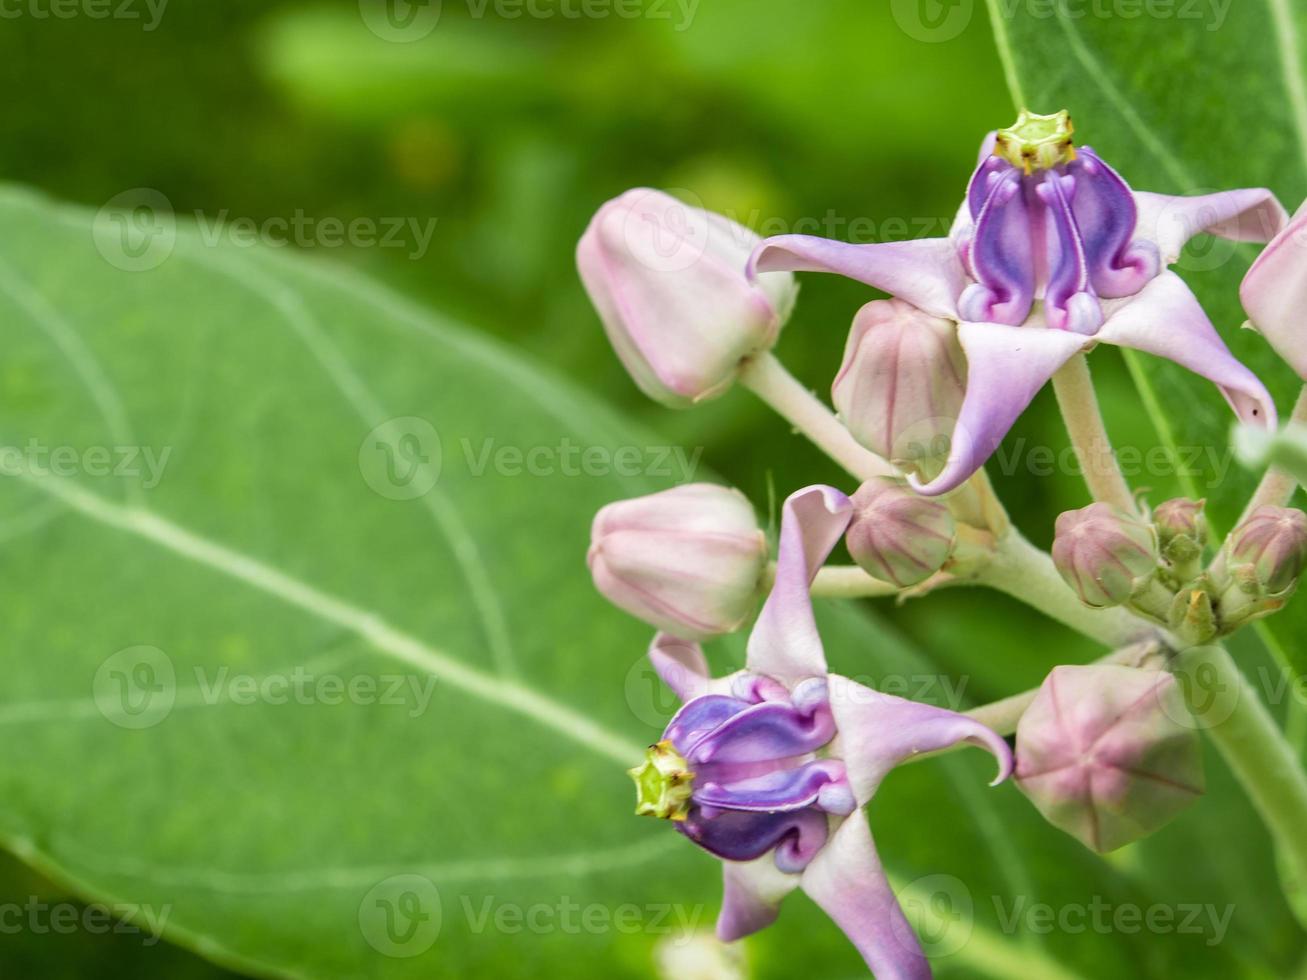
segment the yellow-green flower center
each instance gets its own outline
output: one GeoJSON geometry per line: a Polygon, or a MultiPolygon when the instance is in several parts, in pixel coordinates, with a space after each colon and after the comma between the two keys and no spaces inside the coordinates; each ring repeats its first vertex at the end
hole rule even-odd
{"type": "Polygon", "coordinates": [[[687,762],[676,750],[670,741],[664,740],[648,748],[645,761],[639,766],[628,770],[637,787],[637,799],[636,814],[683,822],[688,816],[694,776],[687,762]]]}
{"type": "Polygon", "coordinates": [[[1022,109],[1016,122],[1010,127],[998,131],[994,155],[1005,159],[1028,174],[1036,170],[1048,169],[1076,160],[1076,153],[1073,143],[1074,126],[1068,111],[1064,110],[1052,115],[1038,115],[1022,109]]]}

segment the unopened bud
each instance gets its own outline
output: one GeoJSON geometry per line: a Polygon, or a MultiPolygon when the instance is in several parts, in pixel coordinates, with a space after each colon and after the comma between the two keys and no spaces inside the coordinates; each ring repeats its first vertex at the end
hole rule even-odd
{"type": "Polygon", "coordinates": [[[1088,606],[1103,608],[1122,605],[1145,590],[1155,577],[1159,562],[1157,535],[1151,526],[1104,503],[1096,503],[1082,509],[1064,513],[1058,517],[1052,554],[1057,569],[1067,583],[1088,606]]]}
{"type": "Polygon", "coordinates": [[[693,484],[605,506],[594,519],[588,562],[597,589],[615,605],[662,630],[687,640],[702,640],[739,629],[754,612],[766,566],[768,547],[750,502],[736,490],[709,484],[693,484]]]}
{"type": "Polygon", "coordinates": [[[955,543],[955,522],[947,507],[936,500],[920,496],[905,485],[890,478],[868,480],[853,497],[854,516],[847,533],[846,544],[855,562],[875,578],[905,588],[919,584],[940,570],[949,559],[955,543]]]}
{"type": "Polygon", "coordinates": [[[1295,587],[1307,561],[1307,515],[1298,509],[1262,506],[1232,533],[1227,544],[1229,571],[1246,587],[1268,596],[1284,596],[1295,587]]]}
{"type": "Polygon", "coordinates": [[[1157,532],[1162,556],[1166,561],[1170,577],[1177,588],[1193,581],[1202,572],[1202,557],[1207,538],[1207,525],[1204,511],[1206,502],[1178,498],[1161,503],[1153,513],[1153,524],[1157,532]]]}
{"type": "Polygon", "coordinates": [[[965,393],[966,361],[954,322],[933,317],[902,300],[878,300],[864,306],[856,315],[846,346],[843,364],[833,385],[832,398],[842,420],[857,442],[902,468],[930,480],[942,470],[965,393]]]}
{"type": "Polygon", "coordinates": [[[1168,673],[1114,665],[1057,667],[1050,673],[1017,729],[1017,784],[1048,821],[1102,854],[1156,832],[1204,793],[1205,787],[1201,745],[1175,677],[1168,673]]]}
{"type": "Polygon", "coordinates": [[[1201,546],[1207,542],[1207,527],[1205,515],[1205,500],[1196,501],[1185,498],[1176,498],[1160,504],[1153,512],[1153,521],[1158,532],[1160,544],[1165,547],[1178,538],[1188,538],[1201,546]]]}
{"type": "Polygon", "coordinates": [[[1251,621],[1278,611],[1295,591],[1307,560],[1307,515],[1297,509],[1268,506],[1259,507],[1226,541],[1217,610],[1221,632],[1229,633],[1251,621]]]}
{"type": "Polygon", "coordinates": [[[745,274],[749,256],[761,238],[725,217],[683,203],[659,190],[635,189],[605,204],[596,214],[577,247],[579,273],[618,356],[639,387],[653,399],[673,407],[685,407],[723,393],[733,383],[742,360],[773,347],[789,315],[798,289],[792,273],[764,272],[752,283],[745,274]]]}

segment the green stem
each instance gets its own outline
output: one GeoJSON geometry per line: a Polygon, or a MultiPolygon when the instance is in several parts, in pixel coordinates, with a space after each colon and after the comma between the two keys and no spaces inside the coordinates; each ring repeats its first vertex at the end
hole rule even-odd
{"type": "Polygon", "coordinates": [[[1118,465],[1104,424],[1085,354],[1077,354],[1053,376],[1054,390],[1071,442],[1080,464],[1084,479],[1094,500],[1111,504],[1131,515],[1137,510],[1133,494],[1118,465]]]}
{"type": "Polygon", "coordinates": [[[1033,546],[1014,529],[999,541],[993,560],[975,575],[976,581],[1017,598],[1063,624],[1110,647],[1123,647],[1156,634],[1156,628],[1121,608],[1094,609],[1085,605],[1064,582],[1056,570],[1049,555],[1033,546]]]}
{"type": "MultiPolygon", "coordinates": [[[[1269,505],[1279,507],[1288,506],[1298,486],[1297,479],[1278,467],[1272,466],[1267,472],[1242,514],[1239,524],[1248,519],[1259,507],[1269,505]]],[[[1290,423],[1307,423],[1307,384],[1301,392],[1289,419],[1290,423]]]]}
{"type": "Polygon", "coordinates": [[[750,390],[849,472],[861,481],[883,476],[897,477],[899,471],[888,462],[859,444],[827,406],[793,376],[771,352],[766,352],[742,364],[738,376],[741,383],[750,390]]]}
{"type": "MultiPolygon", "coordinates": [[[[861,598],[890,596],[899,594],[900,590],[898,586],[875,579],[857,566],[832,566],[825,566],[819,571],[811,586],[811,593],[814,597],[837,598],[861,598]]],[[[775,562],[768,569],[768,585],[774,577],[775,562]]]]}
{"type": "Polygon", "coordinates": [[[1291,905],[1302,919],[1307,920],[1307,804],[1307,774],[1265,705],[1225,648],[1218,646],[1195,647],[1177,657],[1174,670],[1180,679],[1196,721],[1208,734],[1244,789],[1273,838],[1280,858],[1282,883],[1291,905]]]}

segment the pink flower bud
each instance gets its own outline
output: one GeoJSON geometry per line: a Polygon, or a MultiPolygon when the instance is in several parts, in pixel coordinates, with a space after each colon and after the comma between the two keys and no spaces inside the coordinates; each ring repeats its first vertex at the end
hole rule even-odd
{"type": "Polygon", "coordinates": [[[1207,528],[1205,513],[1205,501],[1196,501],[1185,498],[1178,498],[1161,503],[1153,512],[1153,523],[1158,532],[1160,543],[1165,548],[1178,538],[1187,538],[1199,547],[1206,542],[1207,528]]]}
{"type": "Polygon", "coordinates": [[[577,253],[579,273],[616,352],[639,387],[652,398],[672,407],[685,407],[723,393],[733,382],[741,360],[773,347],[793,305],[798,288],[792,273],[763,273],[751,284],[745,272],[750,253],[761,239],[751,231],[722,216],[683,203],[662,192],[636,188],[601,206],[580,241],[577,253]]]}
{"type": "Polygon", "coordinates": [[[1175,677],[1166,672],[1105,665],[1057,667],[1051,672],[1017,727],[1017,784],[1048,821],[1103,854],[1156,832],[1205,792],[1201,744],[1175,677]]]}
{"type": "Polygon", "coordinates": [[[1241,286],[1241,299],[1253,325],[1302,378],[1307,379],[1307,347],[1304,343],[1302,312],[1307,308],[1307,206],[1297,212],[1292,220],[1267,246],[1250,269],[1241,286]]]}
{"type": "Polygon", "coordinates": [[[1157,571],[1159,560],[1157,536],[1153,528],[1105,503],[1096,503],[1082,509],[1064,513],[1058,517],[1052,554],[1056,568],[1067,583],[1087,605],[1100,608],[1122,605],[1149,583],[1157,571]]]}
{"type": "Polygon", "coordinates": [[[843,364],[832,388],[833,401],[846,427],[861,444],[905,469],[911,469],[928,478],[937,475],[948,456],[949,445],[963,401],[967,370],[965,356],[958,340],[955,323],[929,315],[902,300],[871,301],[856,314],[846,347],[843,364]]]}
{"type": "Polygon", "coordinates": [[[1283,596],[1295,587],[1307,561],[1307,515],[1298,509],[1262,506],[1232,533],[1227,543],[1229,571],[1247,591],[1270,597],[1283,596]]]}
{"type": "Polygon", "coordinates": [[[692,484],[605,506],[595,517],[587,560],[597,589],[618,607],[662,630],[688,640],[703,640],[738,629],[751,617],[759,597],[767,559],[768,546],[749,501],[736,490],[709,484],[692,484]]]}
{"type": "Polygon", "coordinates": [[[904,485],[890,479],[874,479],[864,484],[852,498],[855,510],[846,538],[846,544],[854,561],[875,578],[904,588],[919,584],[941,569],[952,553],[956,530],[954,519],[946,506],[935,499],[920,496],[904,485]]]}

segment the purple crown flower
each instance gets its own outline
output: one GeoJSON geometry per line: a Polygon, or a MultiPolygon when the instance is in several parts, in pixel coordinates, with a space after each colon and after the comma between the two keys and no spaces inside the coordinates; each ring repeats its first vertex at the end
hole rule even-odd
{"type": "Polygon", "coordinates": [[[1006,741],[967,716],[879,693],[828,671],[809,596],[811,580],[847,528],[853,513],[852,501],[831,487],[814,487],[794,493],[784,505],[775,584],[750,637],[745,671],[711,680],[702,650],[695,644],[659,633],[649,652],[657,673],[685,702],[642,765],[631,771],[638,788],[637,813],[669,819],[682,834],[724,861],[725,896],[716,932],[728,942],[762,929],[776,919],[782,897],[800,887],[846,932],[880,980],[919,980],[930,977],[929,966],[884,874],[865,818],[855,811],[869,802],[886,774],[906,759],[967,741],[988,749],[1000,762],[999,782],[1008,777],[1014,764],[1006,741]]]}
{"type": "MultiPolygon", "coordinates": [[[[1184,281],[1166,268],[1178,259],[1186,241],[1203,232],[1241,241],[1267,241],[1286,224],[1287,214],[1268,189],[1243,189],[1192,198],[1135,192],[1093,149],[1074,147],[1069,115],[1037,116],[1024,111],[1014,127],[988,136],[950,238],[856,245],[791,234],[765,240],[752,254],[750,274],[783,270],[833,272],[882,289],[931,316],[954,321],[966,360],[966,388],[943,471],[919,489],[935,496],[957,487],[982,465],[1044,384],[1074,356],[1102,342],[1165,357],[1216,383],[1241,420],[1274,427],[1276,410],[1263,384],[1231,354],[1184,281]]],[[[879,360],[863,351],[867,363],[879,360]]]]}

